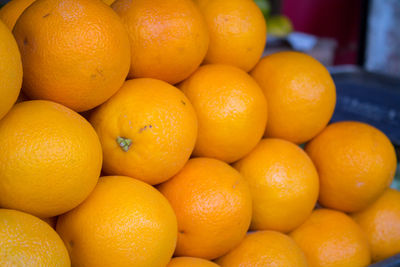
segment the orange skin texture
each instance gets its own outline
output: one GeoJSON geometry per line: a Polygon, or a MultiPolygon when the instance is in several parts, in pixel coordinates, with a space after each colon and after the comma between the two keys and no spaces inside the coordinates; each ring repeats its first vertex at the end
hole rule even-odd
{"type": "Polygon", "coordinates": [[[311,160],[301,148],[283,139],[262,139],[254,150],[233,165],[248,181],[252,193],[253,203],[253,214],[251,226],[250,228],[254,230],[274,230],[284,232],[288,232],[293,230],[306,220],[311,213],[317,201],[319,185],[318,176],[317,172],[311,160]]]}
{"type": "Polygon", "coordinates": [[[359,212],[352,214],[353,219],[358,223],[367,235],[371,248],[373,262],[378,261],[391,257],[396,254],[400,253],[400,192],[389,188],[371,205],[359,212]]]}
{"type": "Polygon", "coordinates": [[[160,191],[172,205],[178,220],[178,241],[174,256],[185,256],[198,257],[206,259],[214,259],[223,255],[238,245],[245,235],[249,227],[251,216],[251,195],[246,181],[237,171],[227,164],[219,160],[208,158],[195,158],[189,160],[178,174],[158,187],[160,191]]]}
{"type": "Polygon", "coordinates": [[[105,4],[109,5],[109,6],[115,2],[115,0],[102,0],[105,4]]]}
{"type": "Polygon", "coordinates": [[[257,267],[268,266],[302,267],[308,267],[308,265],[304,254],[295,242],[288,236],[279,232],[271,231],[260,231],[256,232],[252,232],[248,233],[242,242],[238,246],[222,257],[215,261],[222,267],[230,267],[253,266],[257,267]]]}
{"type": "Polygon", "coordinates": [[[171,84],[175,84],[187,78],[191,73],[195,71],[203,60],[208,48],[209,38],[206,24],[197,6],[190,0],[170,0],[166,1],[162,0],[117,0],[111,5],[114,10],[121,18],[128,31],[131,43],[131,67],[129,73],[129,78],[139,78],[143,77],[159,79],[167,82],[171,84]]]}
{"type": "Polygon", "coordinates": [[[179,87],[189,99],[196,110],[199,123],[199,127],[198,136],[193,154],[197,156],[216,158],[229,163],[234,162],[250,152],[255,147],[262,137],[267,123],[267,103],[259,86],[249,75],[242,70],[233,66],[216,64],[210,64],[201,67],[189,78],[179,85],[179,87]]]}
{"type": "Polygon", "coordinates": [[[348,216],[342,212],[326,209],[320,209],[314,211],[308,219],[299,227],[290,234],[290,235],[305,253],[310,267],[317,267],[321,266],[328,267],[368,266],[371,260],[369,244],[366,235],[356,223],[348,216]]]}
{"type": "Polygon", "coordinates": [[[391,183],[393,179],[397,163],[395,150],[389,139],[379,130],[367,124],[359,122],[348,121],[335,123],[330,125],[307,145],[305,149],[313,161],[316,167],[320,177],[320,188],[319,203],[326,207],[347,212],[355,212],[365,208],[378,198],[391,183]]]}
{"type": "Polygon", "coordinates": [[[118,16],[106,5],[100,1],[84,0],[41,0],[35,2],[25,10],[17,22],[13,32],[21,52],[24,73],[23,82],[23,90],[30,99],[42,99],[51,100],[62,104],[78,112],[88,110],[97,106],[104,102],[120,88],[126,78],[130,64],[130,47],[128,34],[118,16]]]}
{"type": "Polygon", "coordinates": [[[254,1],[240,0],[195,0],[203,14],[209,30],[210,38],[210,44],[204,62],[207,63],[216,63],[232,65],[240,68],[247,72],[253,68],[259,60],[263,53],[266,41],[267,31],[266,24],[262,13],[254,1]]]}
{"type": "Polygon", "coordinates": [[[197,120],[195,112],[190,102],[182,92],[170,84],[159,80],[148,78],[140,78],[126,81],[119,91],[109,100],[92,113],[90,121],[98,133],[103,149],[104,160],[103,171],[108,174],[126,175],[153,184],[158,184],[172,177],[181,169],[189,158],[195,145],[197,133],[197,120]],[[127,151],[123,150],[117,141],[118,137],[129,138],[132,142],[127,151]]]}
{"type": "Polygon", "coordinates": [[[79,206],[73,210],[59,217],[56,229],[66,245],[71,258],[72,266],[94,266],[98,267],[109,266],[131,267],[148,266],[166,266],[173,254],[177,237],[177,224],[175,215],[167,200],[153,187],[143,182],[129,177],[119,176],[106,176],[100,178],[92,194],[79,206]]]}
{"type": "Polygon", "coordinates": [[[255,67],[250,73],[259,84],[262,89],[269,103],[268,109],[269,121],[266,129],[265,136],[285,139],[298,144],[306,142],[323,130],[331,118],[335,107],[336,99],[336,89],[333,81],[328,71],[320,62],[305,54],[297,52],[279,52],[267,56],[261,59],[255,67]]]}
{"type": "Polygon", "coordinates": [[[5,5],[1,8],[0,9],[0,20],[2,20],[7,27],[12,31],[14,27],[17,20],[24,10],[36,0],[11,0],[5,5]]]}
{"type": "Polygon", "coordinates": [[[22,81],[22,66],[21,57],[18,48],[17,44],[11,32],[1,20],[0,23],[0,71],[1,75],[0,84],[0,119],[4,117],[7,112],[9,111],[16,101],[20,92],[22,81]]]}
{"type": "Polygon", "coordinates": [[[15,105],[10,111],[0,122],[0,173],[0,207],[22,210],[43,218],[50,217],[63,213],[77,206],[90,194],[98,180],[102,163],[102,153],[100,143],[95,131],[85,119],[75,112],[57,103],[41,100],[21,102],[15,105]]]}
{"type": "Polygon", "coordinates": [[[68,267],[71,265],[67,250],[63,242],[54,229],[50,227],[47,223],[38,218],[27,213],[8,209],[0,209],[0,266],[53,266],[68,267]]]}
{"type": "Polygon", "coordinates": [[[167,267],[189,267],[187,266],[194,267],[216,267],[220,266],[215,263],[204,259],[191,257],[174,257],[176,258],[172,258],[170,262],[168,263],[167,267]]]}

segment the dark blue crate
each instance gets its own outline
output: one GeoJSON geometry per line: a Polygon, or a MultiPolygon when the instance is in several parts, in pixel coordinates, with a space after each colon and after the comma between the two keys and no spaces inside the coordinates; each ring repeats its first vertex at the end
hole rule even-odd
{"type": "Polygon", "coordinates": [[[356,120],[368,123],[383,131],[391,140],[396,145],[400,145],[400,79],[388,76],[362,71],[353,71],[349,72],[343,72],[333,73],[332,76],[335,82],[337,90],[337,105],[333,116],[332,121],[356,120]]]}

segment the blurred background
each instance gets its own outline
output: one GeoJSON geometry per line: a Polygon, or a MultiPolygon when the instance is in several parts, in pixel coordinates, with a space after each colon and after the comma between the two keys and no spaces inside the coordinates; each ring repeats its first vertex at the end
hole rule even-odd
{"type": "MultiPolygon", "coordinates": [[[[267,22],[268,30],[267,44],[264,55],[286,50],[294,50],[307,53],[314,57],[324,64],[330,71],[337,87],[337,104],[332,121],[355,120],[367,122],[378,128],[387,134],[396,147],[398,160],[400,156],[400,26],[400,0],[304,0],[255,0],[263,12],[267,22]]],[[[397,169],[396,178],[392,186],[400,190],[400,163],[397,169]]]]}
{"type": "Polygon", "coordinates": [[[290,49],[303,51],[313,55],[327,66],[348,65],[356,65],[370,71],[387,74],[400,77],[400,50],[396,49],[400,44],[400,31],[396,25],[400,25],[400,0],[326,0],[322,1],[314,0],[305,0],[301,1],[291,0],[256,0],[267,20],[268,28],[268,40],[266,53],[272,53],[278,50],[286,50],[290,49]]]}
{"type": "MultiPolygon", "coordinates": [[[[364,121],[382,130],[391,140],[396,147],[398,160],[400,156],[400,0],[263,0],[254,0],[262,10],[267,22],[268,34],[264,55],[285,50],[295,50],[310,54],[325,65],[331,73],[337,88],[337,105],[332,121],[353,120],[364,121]]],[[[400,189],[400,164],[397,169],[396,181],[392,186],[400,189]]],[[[9,1],[0,0],[0,7],[9,1]]]]}

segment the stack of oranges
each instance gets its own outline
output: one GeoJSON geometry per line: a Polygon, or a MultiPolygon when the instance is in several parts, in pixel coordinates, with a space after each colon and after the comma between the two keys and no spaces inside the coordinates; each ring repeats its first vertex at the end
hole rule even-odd
{"type": "Polygon", "coordinates": [[[383,133],[370,125],[352,121],[329,124],[336,102],[335,86],[329,72],[316,59],[298,52],[281,52],[261,58],[266,40],[267,29],[261,12],[252,0],[118,0],[114,1],[88,0],[12,0],[0,10],[0,131],[0,266],[176,266],[365,266],[400,252],[400,192],[389,188],[395,174],[396,158],[393,146],[383,133]]]}

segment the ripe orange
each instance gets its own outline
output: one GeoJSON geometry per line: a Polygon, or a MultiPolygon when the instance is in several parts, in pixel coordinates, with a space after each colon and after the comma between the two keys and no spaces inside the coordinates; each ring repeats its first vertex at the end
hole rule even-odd
{"type": "Polygon", "coordinates": [[[284,232],[288,232],[294,229],[304,222],[311,213],[317,201],[319,184],[317,172],[311,160],[301,148],[287,141],[280,139],[263,139],[252,152],[233,165],[246,179],[249,183],[253,201],[253,211],[251,229],[258,230],[274,230],[284,232]]]}
{"type": "Polygon", "coordinates": [[[267,35],[266,24],[262,13],[254,1],[242,0],[196,0],[205,18],[208,28],[210,36],[210,44],[205,59],[205,63],[217,63],[233,65],[242,69],[247,72],[251,70],[256,64],[260,58],[264,50],[267,35]]]}
{"type": "Polygon", "coordinates": [[[103,2],[110,6],[112,4],[116,1],[114,0],[102,0],[103,2]]]}
{"type": "Polygon", "coordinates": [[[18,97],[21,88],[22,80],[22,66],[20,54],[15,39],[10,31],[2,21],[0,21],[0,71],[1,75],[0,84],[0,119],[9,111],[16,101],[18,97]]]}
{"type": "Polygon", "coordinates": [[[17,20],[24,10],[36,0],[11,0],[5,5],[1,8],[0,9],[0,20],[2,20],[11,31],[12,31],[14,27],[17,20]]]}
{"type": "Polygon", "coordinates": [[[315,164],[320,177],[320,190],[319,201],[323,206],[347,212],[355,212],[365,208],[379,197],[383,192],[392,182],[397,164],[395,150],[389,139],[379,130],[367,124],[349,121],[334,123],[330,125],[306,146],[306,151],[309,155],[315,164]]]}
{"type": "Polygon", "coordinates": [[[195,112],[191,104],[184,94],[176,88],[162,81],[148,78],[128,80],[113,97],[93,112],[90,120],[99,135],[103,148],[104,161],[103,170],[107,174],[127,175],[151,184],[158,184],[168,179],[177,173],[184,165],[189,158],[195,144],[197,133],[197,121],[195,112]]]}
{"type": "Polygon", "coordinates": [[[111,6],[121,18],[128,30],[131,43],[131,66],[129,74],[129,78],[138,77],[154,78],[160,79],[172,84],[182,81],[195,71],[203,60],[208,48],[209,38],[206,24],[200,12],[195,4],[190,0],[137,0],[133,1],[129,0],[117,0],[111,6]]]}
{"type": "Polygon", "coordinates": [[[366,233],[370,243],[373,261],[379,261],[392,256],[400,252],[400,192],[393,189],[387,189],[379,199],[365,209],[359,212],[352,214],[353,219],[357,222],[366,233]]]}
{"type": "Polygon", "coordinates": [[[81,203],[93,189],[99,177],[102,161],[101,146],[95,131],[87,121],[75,112],[57,103],[41,100],[21,102],[15,105],[10,111],[0,122],[0,207],[18,209],[44,218],[54,216],[66,212],[81,203]]]}
{"type": "Polygon", "coordinates": [[[203,65],[188,79],[179,86],[189,99],[196,110],[199,122],[199,129],[198,136],[194,152],[195,156],[213,157],[230,163],[240,159],[254,148],[261,138],[264,132],[267,121],[267,105],[261,89],[253,79],[241,69],[227,65],[215,65],[203,65]]]}
{"type": "Polygon", "coordinates": [[[177,236],[177,224],[175,215],[167,200],[155,189],[149,185],[133,178],[120,176],[108,176],[100,178],[96,187],[92,193],[81,205],[69,212],[60,216],[57,223],[56,229],[66,245],[71,258],[72,266],[94,266],[98,267],[107,266],[128,266],[133,267],[138,266],[165,266],[170,260],[175,248],[177,236]]]}
{"type": "Polygon", "coordinates": [[[271,231],[250,232],[239,245],[228,253],[216,261],[222,267],[263,266],[274,266],[297,267],[307,267],[308,265],[304,254],[295,242],[288,236],[279,232],[271,231]]]}
{"type": "Polygon", "coordinates": [[[342,212],[325,209],[320,209],[314,211],[308,219],[299,227],[290,234],[306,255],[309,265],[314,267],[321,266],[328,267],[332,266],[339,267],[341,266],[346,267],[350,266],[355,267],[360,266],[367,266],[370,262],[370,249],[365,234],[357,224],[348,216],[342,212]]]}
{"type": "Polygon", "coordinates": [[[175,256],[188,256],[209,259],[220,257],[239,244],[244,237],[249,227],[251,216],[251,195],[246,181],[237,171],[227,164],[219,160],[207,158],[195,158],[189,160],[178,174],[158,187],[161,192],[170,202],[176,214],[178,223],[178,236],[177,247],[175,251],[175,256]]]}
{"type": "Polygon", "coordinates": [[[266,130],[265,136],[285,139],[299,144],[308,141],[320,132],[327,124],[331,118],[333,113],[336,101],[336,91],[334,83],[327,69],[320,63],[308,55],[297,52],[279,52],[265,57],[259,62],[251,72],[251,74],[259,84],[263,90],[269,104],[268,108],[269,120],[266,130]]]}
{"type": "Polygon", "coordinates": [[[168,263],[167,267],[213,267],[217,267],[220,266],[210,261],[204,259],[191,257],[174,257],[176,258],[172,258],[170,262],[168,263]]]}
{"type": "Polygon", "coordinates": [[[46,99],[60,103],[77,111],[85,111],[101,104],[114,94],[122,85],[127,75],[130,64],[130,47],[128,34],[118,16],[106,5],[100,1],[84,0],[44,0],[35,2],[26,9],[17,21],[13,31],[21,52],[24,73],[23,82],[23,90],[30,99],[46,99]]]}
{"type": "Polygon", "coordinates": [[[61,266],[70,267],[70,261],[67,250],[58,234],[45,222],[36,217],[26,213],[14,210],[4,209],[0,209],[0,266],[61,266]]]}

